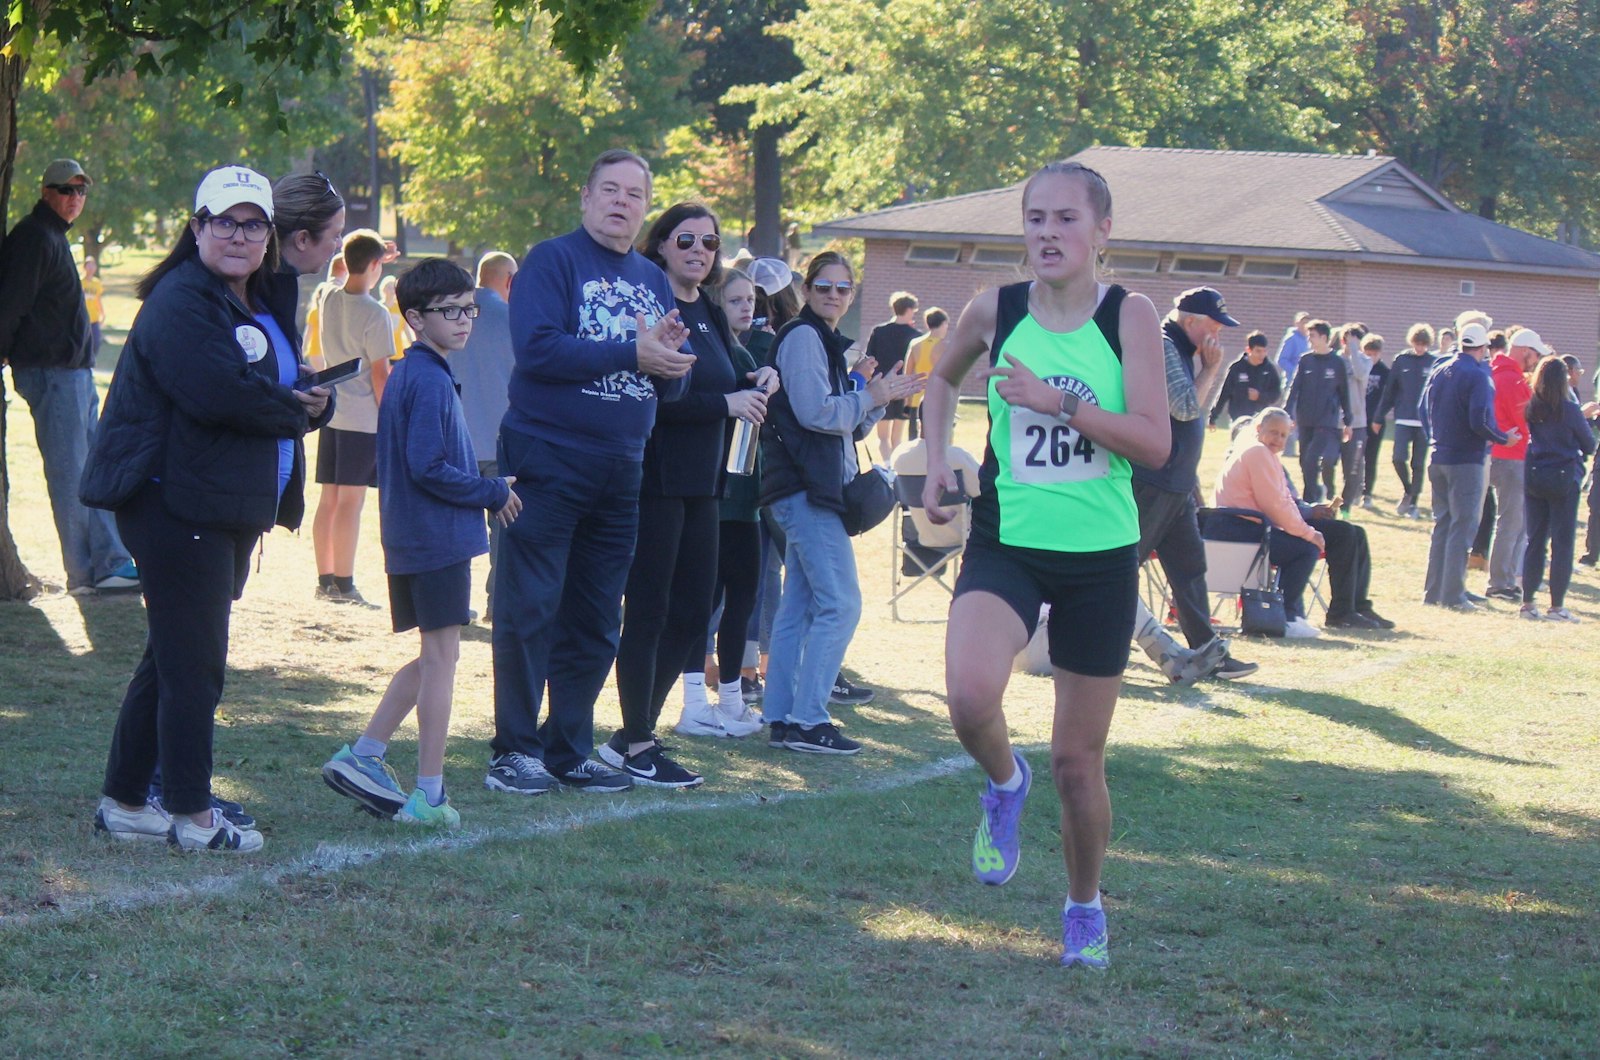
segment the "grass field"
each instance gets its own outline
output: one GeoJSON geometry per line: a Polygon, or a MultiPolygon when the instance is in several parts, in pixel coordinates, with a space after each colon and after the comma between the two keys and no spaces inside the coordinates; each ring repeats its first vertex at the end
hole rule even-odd
{"type": "MultiPolygon", "coordinates": [[[[909,624],[889,619],[887,526],[857,545],[867,607],[847,664],[879,697],[842,715],[864,754],[821,762],[749,741],[674,740],[708,782],[698,791],[516,800],[480,788],[492,715],[488,631],[467,630],[445,776],[466,827],[454,836],[422,836],[360,816],[320,783],[317,767],[360,729],[388,674],[414,651],[415,639],[389,634],[386,615],[316,604],[309,537],[272,533],[234,619],[230,678],[217,733],[217,787],[261,818],[268,846],[255,857],[186,857],[99,841],[89,826],[115,709],[143,642],[139,601],[47,596],[0,607],[0,1048],[4,1056],[579,1056],[1350,1055],[1594,1056],[1600,1053],[1600,737],[1594,700],[1600,584],[1583,570],[1569,598],[1586,626],[1519,623],[1510,604],[1465,617],[1419,605],[1427,525],[1364,512],[1378,571],[1372,595],[1398,630],[1293,643],[1238,641],[1234,654],[1263,665],[1255,681],[1177,691],[1136,658],[1113,730],[1108,773],[1118,815],[1104,881],[1114,965],[1102,976],[1057,968],[1064,881],[1050,785],[1037,786],[1023,821],[1024,866],[1006,889],[978,887],[966,867],[979,780],[943,720],[941,599],[936,589],[915,602],[909,624]]],[[[33,570],[59,584],[63,576],[24,403],[10,404],[13,528],[33,570]]],[[[1012,730],[1043,776],[1050,712],[1049,682],[1019,675],[1007,699],[1012,730]]],[[[382,583],[375,504],[368,510],[356,580],[377,598],[382,583]]],[[[410,728],[390,752],[405,781],[416,768],[410,728]]],[[[613,687],[596,708],[602,732],[619,718],[613,687]]],[[[1378,495],[1392,511],[1394,481],[1385,467],[1378,495]]],[[[1215,468],[1223,438],[1210,435],[1206,468],[1215,468]]]]}

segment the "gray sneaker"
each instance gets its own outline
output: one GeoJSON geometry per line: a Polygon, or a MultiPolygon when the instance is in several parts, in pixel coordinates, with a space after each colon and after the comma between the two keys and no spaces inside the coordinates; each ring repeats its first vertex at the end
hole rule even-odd
{"type": "Polygon", "coordinates": [[[489,790],[521,795],[536,796],[553,790],[559,783],[539,759],[522,753],[510,752],[493,757],[483,785],[489,790]]]}
{"type": "Polygon", "coordinates": [[[604,763],[590,759],[584,759],[571,769],[557,774],[560,784],[580,791],[604,793],[616,793],[631,790],[634,786],[634,781],[630,776],[604,763]]]}

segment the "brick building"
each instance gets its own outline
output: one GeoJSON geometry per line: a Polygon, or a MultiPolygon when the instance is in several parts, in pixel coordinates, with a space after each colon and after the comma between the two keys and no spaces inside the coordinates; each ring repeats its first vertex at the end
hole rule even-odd
{"type": "MultiPolygon", "coordinates": [[[[1386,357],[1403,346],[1405,333],[1414,322],[1446,323],[1464,309],[1482,309],[1500,325],[1518,323],[1533,327],[1551,344],[1593,366],[1600,333],[1600,255],[1491,222],[1461,210],[1390,156],[1094,147],[1072,157],[1104,174],[1114,197],[1114,223],[1108,251],[1109,277],[1149,296],[1163,312],[1181,290],[1204,284],[1219,288],[1242,328],[1226,336],[1230,353],[1253,327],[1266,332],[1274,350],[1295,312],[1303,309],[1334,324],[1360,320],[1387,338],[1386,357]]],[[[1024,278],[1020,183],[1007,187],[844,218],[816,227],[819,236],[865,240],[860,308],[864,331],[888,315],[888,297],[895,290],[911,290],[925,309],[937,304],[955,313],[978,291],[1024,278]]]]}

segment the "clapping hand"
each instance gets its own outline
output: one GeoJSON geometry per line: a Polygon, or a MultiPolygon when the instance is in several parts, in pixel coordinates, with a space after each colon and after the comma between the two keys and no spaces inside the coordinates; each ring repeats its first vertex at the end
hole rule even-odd
{"type": "Polygon", "coordinates": [[[921,391],[926,384],[926,375],[922,373],[905,374],[903,362],[899,362],[887,373],[873,377],[865,387],[876,407],[883,407],[893,401],[902,400],[921,391]]]}
{"type": "Polygon", "coordinates": [[[688,328],[682,323],[677,309],[672,309],[647,329],[643,312],[636,314],[636,350],[638,370],[648,375],[666,379],[678,379],[688,374],[696,360],[693,355],[679,352],[689,334],[688,328]]]}

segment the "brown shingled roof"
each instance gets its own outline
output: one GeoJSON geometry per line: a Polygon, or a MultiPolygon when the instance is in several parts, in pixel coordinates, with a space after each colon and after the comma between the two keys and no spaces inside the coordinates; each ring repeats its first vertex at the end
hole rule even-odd
{"type": "MultiPolygon", "coordinates": [[[[1293,254],[1335,258],[1408,257],[1444,264],[1461,262],[1600,275],[1600,256],[1488,221],[1454,206],[1389,156],[1113,147],[1093,147],[1071,156],[1105,175],[1116,202],[1112,246],[1293,254]],[[1379,183],[1406,205],[1388,206],[1359,193],[1379,183]]],[[[923,203],[907,204],[818,225],[819,234],[842,237],[1014,242],[1020,240],[1021,183],[1011,186],[923,203]]]]}

